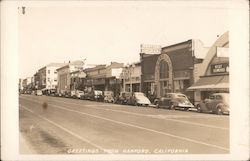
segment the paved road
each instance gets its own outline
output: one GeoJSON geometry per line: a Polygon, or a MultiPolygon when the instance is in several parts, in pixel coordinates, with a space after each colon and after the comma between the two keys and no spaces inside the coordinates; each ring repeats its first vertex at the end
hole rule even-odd
{"type": "Polygon", "coordinates": [[[20,143],[20,149],[24,147],[31,149],[25,151],[19,150],[24,153],[47,154],[104,154],[108,153],[117,154],[216,154],[220,153],[222,154],[229,153],[229,116],[219,116],[212,114],[199,113],[188,111],[175,111],[164,109],[157,109],[149,107],[141,107],[121,105],[57,97],[22,95],[19,98],[19,117],[20,135],[23,139],[20,143]]]}

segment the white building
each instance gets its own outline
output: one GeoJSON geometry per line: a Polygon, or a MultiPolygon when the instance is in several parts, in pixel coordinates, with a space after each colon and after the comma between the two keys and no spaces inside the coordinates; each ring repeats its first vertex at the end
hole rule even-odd
{"type": "Polygon", "coordinates": [[[125,67],[124,66],[123,73],[123,90],[129,92],[137,92],[141,91],[141,65],[139,61],[138,63],[134,63],[125,67]]]}
{"type": "Polygon", "coordinates": [[[39,77],[39,84],[38,88],[41,89],[56,89],[57,85],[57,69],[65,65],[65,63],[51,63],[49,64],[44,67],[40,69],[39,69],[38,73],[39,77]]]}

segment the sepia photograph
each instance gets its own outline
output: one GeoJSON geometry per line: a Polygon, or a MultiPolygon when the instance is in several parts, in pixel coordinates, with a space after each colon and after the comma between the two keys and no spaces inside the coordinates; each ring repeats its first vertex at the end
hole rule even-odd
{"type": "MultiPolygon", "coordinates": [[[[1,114],[7,111],[5,105],[16,106],[12,108],[14,117],[13,136],[17,152],[17,156],[37,160],[55,159],[105,160],[112,159],[164,160],[189,159],[195,159],[212,160],[249,159],[249,83],[249,47],[249,34],[246,30],[249,21],[243,21],[248,17],[234,18],[238,15],[249,15],[249,5],[247,1],[225,1],[220,2],[212,1],[155,1],[55,1],[49,2],[43,1],[37,2],[27,1],[8,4],[5,0],[6,12],[9,4],[11,13],[15,15],[13,19],[15,43],[12,69],[8,70],[10,58],[3,63],[2,74],[14,73],[15,85],[10,88],[16,92],[12,99],[4,93],[9,88],[1,88],[1,100],[6,103],[0,106],[5,109],[1,114]],[[244,42],[242,51],[238,53],[237,42],[244,42]],[[241,150],[242,156],[235,155],[241,150]],[[238,41],[243,34],[247,36],[238,41]],[[232,23],[236,18],[239,22],[232,23]],[[239,127],[237,120],[242,122],[239,127]],[[241,24],[241,28],[234,29],[241,24]],[[235,56],[240,58],[236,61],[235,56]],[[239,69],[243,67],[245,71],[239,69]]],[[[1,78],[1,87],[6,87],[7,76],[1,78]]],[[[8,158],[10,152],[2,146],[2,154],[8,158]]],[[[2,132],[8,126],[4,119],[2,126],[2,132]]],[[[7,137],[6,133],[2,133],[1,141],[7,137]]],[[[0,143],[7,143],[6,139],[0,143]]]]}

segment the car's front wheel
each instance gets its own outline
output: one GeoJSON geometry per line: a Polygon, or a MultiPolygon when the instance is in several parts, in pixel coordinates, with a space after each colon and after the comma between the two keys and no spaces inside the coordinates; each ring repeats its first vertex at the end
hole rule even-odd
{"type": "Polygon", "coordinates": [[[197,112],[202,113],[202,110],[200,105],[197,105],[197,112]]]}
{"type": "Polygon", "coordinates": [[[173,104],[170,105],[170,110],[175,110],[175,105],[173,104]]]}
{"type": "Polygon", "coordinates": [[[134,103],[134,106],[139,106],[139,105],[136,100],[134,103]]]}
{"type": "Polygon", "coordinates": [[[216,111],[217,116],[218,115],[222,115],[223,114],[222,110],[223,109],[219,106],[216,111]]]}

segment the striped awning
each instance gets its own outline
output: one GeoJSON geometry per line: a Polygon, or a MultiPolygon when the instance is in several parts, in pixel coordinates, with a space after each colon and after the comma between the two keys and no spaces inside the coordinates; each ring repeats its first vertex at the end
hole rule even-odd
{"type": "Polygon", "coordinates": [[[212,91],[219,90],[228,91],[229,89],[229,75],[218,75],[216,76],[210,76],[202,77],[193,85],[186,90],[191,91],[198,90],[203,91],[212,91]]]}

